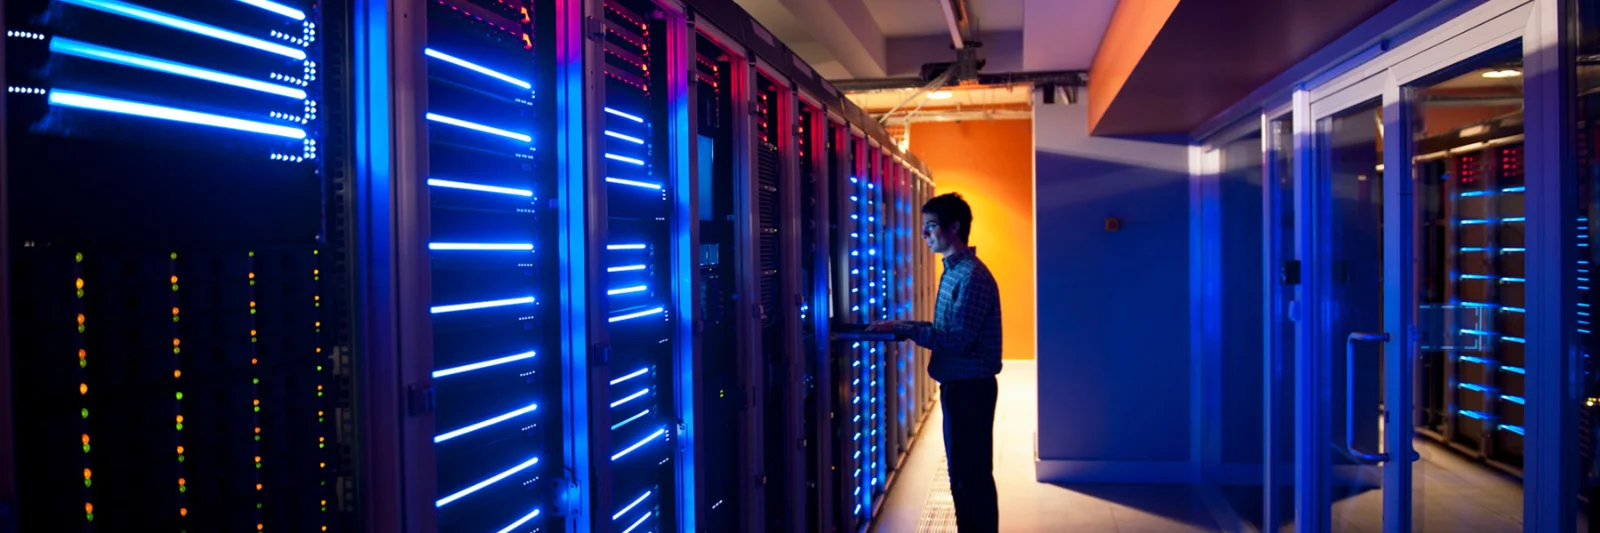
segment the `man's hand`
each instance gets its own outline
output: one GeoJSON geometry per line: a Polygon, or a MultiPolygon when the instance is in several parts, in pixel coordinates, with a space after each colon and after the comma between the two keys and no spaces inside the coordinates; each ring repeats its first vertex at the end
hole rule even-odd
{"type": "Polygon", "coordinates": [[[901,320],[889,320],[876,322],[868,326],[867,331],[874,332],[896,332],[910,327],[910,322],[901,320]]]}

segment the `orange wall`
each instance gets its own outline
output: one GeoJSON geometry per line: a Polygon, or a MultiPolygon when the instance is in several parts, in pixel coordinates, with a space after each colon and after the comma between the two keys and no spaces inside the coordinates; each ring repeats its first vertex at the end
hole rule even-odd
{"type": "Polygon", "coordinates": [[[974,220],[970,241],[997,279],[1001,295],[1004,338],[1004,356],[1009,359],[1035,359],[1035,262],[1033,232],[1033,156],[1032,123],[1028,120],[995,120],[991,121],[931,122],[913,124],[910,134],[910,149],[930,168],[939,193],[959,192],[973,208],[974,220]]]}

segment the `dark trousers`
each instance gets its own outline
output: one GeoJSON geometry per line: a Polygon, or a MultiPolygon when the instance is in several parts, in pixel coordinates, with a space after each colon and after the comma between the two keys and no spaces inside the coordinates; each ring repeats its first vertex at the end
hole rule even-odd
{"type": "Polygon", "coordinates": [[[957,517],[958,530],[962,533],[986,533],[998,531],[998,511],[997,490],[993,475],[993,432],[998,390],[996,378],[941,382],[940,395],[949,478],[957,517]]]}

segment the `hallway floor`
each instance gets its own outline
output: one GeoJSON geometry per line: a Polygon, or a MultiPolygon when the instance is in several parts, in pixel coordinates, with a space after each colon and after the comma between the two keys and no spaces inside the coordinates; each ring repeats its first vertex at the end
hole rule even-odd
{"type": "MultiPolygon", "coordinates": [[[[1083,532],[1171,533],[1219,531],[1205,503],[1191,487],[1176,485],[1082,485],[1060,486],[1036,482],[1033,462],[1037,407],[1036,364],[1032,361],[1007,360],[1001,378],[995,429],[995,475],[1000,496],[1001,532],[1083,532]]],[[[949,508],[949,494],[942,475],[943,457],[942,418],[936,408],[929,418],[881,512],[875,531],[886,533],[932,533],[955,532],[954,523],[949,508]]]]}

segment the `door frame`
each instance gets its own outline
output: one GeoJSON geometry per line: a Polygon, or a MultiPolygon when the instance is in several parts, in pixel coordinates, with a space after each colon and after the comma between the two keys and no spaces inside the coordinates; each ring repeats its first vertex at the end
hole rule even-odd
{"type": "MultiPolygon", "coordinates": [[[[1529,254],[1529,276],[1528,368],[1542,378],[1529,382],[1527,461],[1524,471],[1524,527],[1536,531],[1574,530],[1576,499],[1562,496],[1576,492],[1575,406],[1566,400],[1572,386],[1564,377],[1574,370],[1567,352],[1566,282],[1572,232],[1562,227],[1574,210],[1560,199],[1568,182],[1564,146],[1567,139],[1567,33],[1561,25],[1570,0],[1489,0],[1421,32],[1407,32],[1405,41],[1381,41],[1349,66],[1295,87],[1292,107],[1295,134],[1296,256],[1302,259],[1302,284],[1295,289],[1297,302],[1324,302],[1332,273],[1315,259],[1328,256],[1327,242],[1322,237],[1330,215],[1324,208],[1328,184],[1320,126],[1324,119],[1366,102],[1381,99],[1386,132],[1409,132],[1412,110],[1407,85],[1499,46],[1523,39],[1527,146],[1526,177],[1531,193],[1527,198],[1529,254]]],[[[1321,532],[1330,530],[1329,420],[1316,416],[1326,411],[1313,394],[1327,370],[1311,365],[1332,359],[1326,305],[1301,305],[1292,313],[1301,334],[1296,341],[1296,524],[1299,531],[1321,532]]],[[[1416,355],[1411,258],[1415,255],[1410,171],[1384,173],[1385,324],[1390,352],[1402,345],[1409,357],[1386,357],[1384,396],[1389,405],[1409,405],[1412,394],[1411,363],[1416,355]]],[[[1384,531],[1409,531],[1412,506],[1410,489],[1384,491],[1384,531]]],[[[1387,450],[1410,451],[1412,409],[1391,411],[1385,443],[1387,450]]],[[[1387,135],[1384,140],[1384,168],[1411,169],[1412,143],[1409,135],[1387,135]]],[[[1411,487],[1410,461],[1391,461],[1383,466],[1386,487],[1411,487]]]]}

